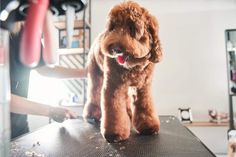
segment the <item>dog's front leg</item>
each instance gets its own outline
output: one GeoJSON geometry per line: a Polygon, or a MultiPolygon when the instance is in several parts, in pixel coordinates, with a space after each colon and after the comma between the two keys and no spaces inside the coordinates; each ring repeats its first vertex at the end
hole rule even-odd
{"type": "Polygon", "coordinates": [[[99,68],[97,63],[95,60],[94,56],[92,56],[89,61],[88,70],[88,80],[87,99],[88,99],[84,107],[83,114],[83,116],[86,120],[93,119],[97,122],[99,122],[101,117],[100,101],[102,84],[103,82],[103,73],[99,68]]]}
{"type": "Polygon", "coordinates": [[[159,132],[160,124],[159,118],[154,111],[154,108],[152,100],[150,88],[150,84],[146,85],[145,84],[142,88],[137,90],[137,102],[136,100],[134,104],[133,117],[133,124],[139,134],[145,135],[149,135],[158,133],[159,132]]]}
{"type": "Polygon", "coordinates": [[[125,140],[129,137],[130,133],[130,124],[131,122],[127,112],[127,101],[129,101],[128,96],[128,88],[129,87],[124,84],[117,81],[112,81],[108,79],[104,80],[101,98],[102,115],[101,122],[101,132],[105,139],[109,142],[117,142],[125,140]]]}

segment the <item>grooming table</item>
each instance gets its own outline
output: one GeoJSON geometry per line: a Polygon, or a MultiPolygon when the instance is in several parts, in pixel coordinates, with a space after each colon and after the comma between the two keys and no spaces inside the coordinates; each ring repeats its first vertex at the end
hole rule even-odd
{"type": "Polygon", "coordinates": [[[142,136],[138,135],[133,131],[131,131],[131,135],[128,141],[116,143],[109,143],[105,140],[104,140],[99,131],[99,126],[90,124],[79,119],[73,120],[69,120],[63,123],[52,123],[34,132],[27,134],[16,139],[11,142],[11,156],[14,157],[215,157],[215,155],[196,137],[185,127],[181,124],[177,118],[172,116],[160,116],[161,124],[161,130],[159,135],[149,136],[142,136]]]}

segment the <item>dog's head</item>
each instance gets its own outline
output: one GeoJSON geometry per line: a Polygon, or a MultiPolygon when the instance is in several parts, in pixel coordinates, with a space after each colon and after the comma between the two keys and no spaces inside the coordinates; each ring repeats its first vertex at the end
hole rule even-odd
{"type": "Polygon", "coordinates": [[[151,15],[147,10],[136,3],[131,1],[127,1],[115,6],[112,8],[109,14],[106,29],[103,36],[101,40],[101,48],[104,54],[105,55],[112,58],[116,58],[117,62],[127,68],[131,68],[142,64],[148,60],[154,63],[161,61],[162,53],[160,44],[158,31],[159,29],[157,21],[155,17],[151,15]]]}

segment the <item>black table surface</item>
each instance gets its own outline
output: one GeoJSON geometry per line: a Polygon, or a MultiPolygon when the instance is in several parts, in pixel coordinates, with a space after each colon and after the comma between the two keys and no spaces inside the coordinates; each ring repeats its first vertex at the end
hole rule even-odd
{"type": "Polygon", "coordinates": [[[126,141],[117,143],[108,143],[100,134],[99,126],[90,124],[80,119],[73,120],[69,120],[63,123],[53,123],[41,128],[34,132],[27,134],[16,139],[11,142],[11,156],[14,157],[82,157],[215,157],[215,155],[194,135],[185,127],[181,124],[177,118],[173,116],[160,116],[161,122],[161,129],[159,135],[147,136],[143,136],[137,135],[132,129],[130,138],[126,141]]]}

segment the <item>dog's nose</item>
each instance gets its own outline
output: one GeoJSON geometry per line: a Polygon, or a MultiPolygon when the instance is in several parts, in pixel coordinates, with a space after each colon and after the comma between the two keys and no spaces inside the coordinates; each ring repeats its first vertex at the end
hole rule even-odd
{"type": "Polygon", "coordinates": [[[111,49],[113,53],[118,54],[122,54],[124,51],[122,47],[118,45],[114,45],[110,47],[112,48],[111,49]]]}
{"type": "Polygon", "coordinates": [[[119,48],[115,48],[114,51],[118,54],[120,54],[124,52],[119,48]]]}

